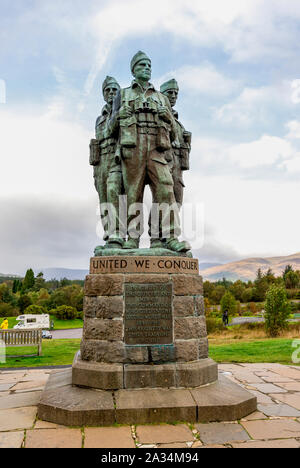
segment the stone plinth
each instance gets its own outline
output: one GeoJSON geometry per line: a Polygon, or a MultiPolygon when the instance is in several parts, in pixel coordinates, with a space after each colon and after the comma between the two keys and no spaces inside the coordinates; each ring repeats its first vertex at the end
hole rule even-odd
{"type": "Polygon", "coordinates": [[[184,257],[111,256],[91,258],[91,274],[86,277],[85,286],[84,311],[85,316],[83,337],[80,354],[76,356],[73,366],[73,384],[106,390],[113,389],[160,387],[196,387],[217,381],[217,364],[208,358],[208,346],[204,307],[202,279],[199,275],[198,260],[184,257]]]}
{"type": "Polygon", "coordinates": [[[218,421],[238,419],[256,410],[256,398],[230,381],[218,380],[217,364],[208,357],[208,345],[204,305],[202,278],[199,274],[198,261],[189,257],[167,255],[161,258],[154,255],[126,256],[123,251],[122,255],[101,256],[91,259],[91,272],[86,278],[84,292],[84,328],[80,351],[75,356],[71,372],[60,380],[57,374],[51,377],[42,397],[39,407],[39,418],[65,425],[101,425],[183,421],[218,421]]]}

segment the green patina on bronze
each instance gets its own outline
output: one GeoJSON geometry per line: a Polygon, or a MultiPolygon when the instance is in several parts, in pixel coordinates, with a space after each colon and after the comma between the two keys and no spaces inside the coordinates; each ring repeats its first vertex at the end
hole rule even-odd
{"type": "Polygon", "coordinates": [[[189,244],[178,240],[180,233],[179,211],[183,196],[183,187],[182,170],[188,170],[191,134],[186,132],[173,108],[176,103],[179,88],[175,79],[163,84],[159,93],[150,82],[152,71],[151,59],[144,52],[140,51],[131,60],[131,69],[134,79],[128,88],[121,89],[114,77],[106,77],[102,89],[106,103],[96,123],[96,139],[91,141],[91,153],[90,162],[94,167],[95,185],[99,195],[101,208],[101,217],[104,229],[105,246],[96,248],[95,255],[101,255],[103,249],[139,249],[140,223],[141,213],[127,211],[127,232],[122,225],[119,215],[119,196],[123,194],[127,196],[127,209],[138,202],[142,205],[145,187],[149,183],[153,198],[153,203],[170,207],[172,212],[156,218],[153,211],[149,220],[149,233],[151,240],[151,248],[167,249],[171,251],[184,254],[190,250],[189,244]],[[109,202],[113,208],[113,215],[108,220],[105,206],[109,202]],[[115,229],[111,229],[115,222],[115,229]]]}

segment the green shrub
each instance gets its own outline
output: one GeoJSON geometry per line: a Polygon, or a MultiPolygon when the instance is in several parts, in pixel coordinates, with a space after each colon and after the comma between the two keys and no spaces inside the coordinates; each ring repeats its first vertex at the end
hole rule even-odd
{"type": "Polygon", "coordinates": [[[3,318],[12,317],[16,317],[19,315],[19,311],[10,304],[5,303],[1,303],[0,306],[0,317],[3,318]]]}
{"type": "Polygon", "coordinates": [[[78,312],[74,307],[63,305],[62,305],[50,311],[50,314],[55,316],[57,319],[62,320],[73,320],[77,318],[78,318],[78,312]]]}
{"type": "Polygon", "coordinates": [[[221,300],[221,311],[222,313],[226,311],[227,310],[228,311],[228,315],[235,315],[237,311],[237,303],[234,297],[230,292],[226,292],[223,296],[221,300]]]}
{"type": "Polygon", "coordinates": [[[26,314],[30,314],[37,315],[46,314],[47,312],[47,311],[44,307],[36,305],[31,305],[27,307],[24,312],[26,314]]]}
{"type": "Polygon", "coordinates": [[[211,318],[213,317],[208,317],[207,319],[206,317],[207,333],[210,334],[217,332],[222,332],[227,330],[227,329],[224,325],[221,319],[211,318]]]}
{"type": "Polygon", "coordinates": [[[291,307],[289,302],[288,302],[286,290],[284,287],[272,285],[267,292],[266,296],[265,309],[265,325],[268,336],[274,337],[278,336],[283,329],[287,328],[288,324],[287,320],[291,312],[291,307]]]}

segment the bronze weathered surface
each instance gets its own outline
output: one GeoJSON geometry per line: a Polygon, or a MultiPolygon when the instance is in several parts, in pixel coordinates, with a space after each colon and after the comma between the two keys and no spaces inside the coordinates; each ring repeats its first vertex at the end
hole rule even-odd
{"type": "MultiPolygon", "coordinates": [[[[175,80],[171,80],[162,86],[162,92],[157,91],[150,82],[152,70],[151,60],[144,52],[140,51],[132,58],[130,66],[134,79],[131,86],[120,90],[115,78],[107,77],[102,88],[106,103],[96,123],[96,139],[91,142],[91,153],[90,162],[94,167],[95,184],[100,197],[101,215],[106,243],[103,249],[132,249],[139,248],[139,241],[143,231],[142,221],[144,189],[148,183],[152,191],[153,201],[149,224],[149,232],[151,240],[151,248],[164,248],[171,251],[185,253],[191,248],[187,242],[178,240],[181,233],[179,215],[179,209],[182,203],[183,189],[182,171],[188,169],[191,144],[191,134],[186,132],[173,108],[176,102],[172,97],[175,80]],[[126,197],[126,205],[121,207],[120,197],[123,193],[126,197]],[[139,209],[131,208],[139,204],[139,209]]],[[[95,255],[101,255],[101,246],[95,249],[95,255]]]]}
{"type": "Polygon", "coordinates": [[[163,283],[155,284],[125,284],[125,344],[132,345],[163,344],[173,344],[173,327],[172,306],[173,298],[172,283],[163,283]]]}

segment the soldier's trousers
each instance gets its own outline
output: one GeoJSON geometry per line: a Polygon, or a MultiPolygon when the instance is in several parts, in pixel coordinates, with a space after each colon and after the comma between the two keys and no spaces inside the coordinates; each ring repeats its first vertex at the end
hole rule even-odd
{"type": "Polygon", "coordinates": [[[94,178],[95,186],[99,196],[101,221],[103,226],[104,234],[103,238],[106,241],[115,237],[123,237],[125,228],[122,222],[122,216],[120,216],[120,197],[123,192],[123,183],[122,178],[121,165],[115,163],[115,156],[113,151],[113,153],[101,155],[101,163],[94,167],[94,178]]]}
{"type": "Polygon", "coordinates": [[[176,149],[173,155],[173,159],[171,169],[172,176],[174,184],[174,193],[177,204],[181,207],[183,202],[183,193],[185,185],[184,185],[181,166],[180,156],[177,152],[176,149]]]}
{"type": "Polygon", "coordinates": [[[170,170],[163,153],[157,151],[157,137],[155,129],[150,129],[148,134],[146,128],[138,129],[137,140],[137,146],[134,148],[122,148],[122,170],[125,192],[127,196],[128,220],[128,236],[137,239],[143,234],[143,226],[138,220],[142,218],[143,213],[136,212],[135,206],[136,202],[142,205],[145,185],[149,183],[152,194],[153,202],[155,204],[154,211],[158,206],[166,208],[158,214],[153,212],[151,214],[152,221],[151,238],[167,238],[178,237],[180,234],[179,219],[176,211],[177,207],[175,199],[173,181],[170,170]]]}

